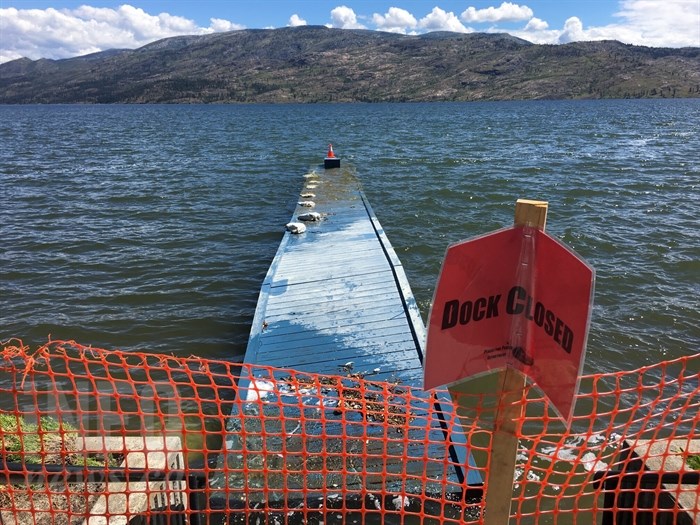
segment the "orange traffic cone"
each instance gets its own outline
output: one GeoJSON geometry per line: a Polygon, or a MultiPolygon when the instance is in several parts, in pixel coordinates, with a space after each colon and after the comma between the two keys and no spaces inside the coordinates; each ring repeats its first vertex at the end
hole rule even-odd
{"type": "Polygon", "coordinates": [[[333,150],[332,144],[329,144],[328,151],[326,156],[324,160],[324,168],[328,169],[329,168],[340,168],[340,158],[336,157],[333,150]]]}

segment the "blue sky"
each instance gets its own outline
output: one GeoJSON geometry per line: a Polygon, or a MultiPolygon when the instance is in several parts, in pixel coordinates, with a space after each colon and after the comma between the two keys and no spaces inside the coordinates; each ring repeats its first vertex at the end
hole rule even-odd
{"type": "Polygon", "coordinates": [[[531,0],[519,2],[479,0],[396,0],[392,1],[360,0],[137,0],[117,2],[102,0],[0,0],[0,63],[24,56],[31,58],[64,58],[112,48],[136,48],[158,39],[183,34],[200,34],[249,28],[275,28],[297,25],[325,25],[331,27],[390,31],[407,34],[417,34],[440,30],[464,32],[507,32],[535,43],[562,44],[572,41],[614,39],[631,44],[658,47],[700,46],[700,0],[531,0]]]}

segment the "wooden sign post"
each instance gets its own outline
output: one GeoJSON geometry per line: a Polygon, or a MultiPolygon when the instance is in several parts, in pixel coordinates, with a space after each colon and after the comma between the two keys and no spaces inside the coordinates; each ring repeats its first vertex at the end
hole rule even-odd
{"type": "Polygon", "coordinates": [[[428,389],[447,385],[460,417],[473,418],[493,429],[487,477],[485,522],[489,525],[505,525],[509,518],[520,422],[524,408],[525,376],[544,393],[567,426],[571,421],[579,378],[584,359],[591,310],[594,276],[594,270],[568,248],[544,232],[547,210],[547,202],[517,200],[514,226],[449,246],[447,250],[434,296],[429,320],[424,367],[424,387],[428,389]],[[474,391],[468,380],[492,376],[496,371],[499,375],[496,389],[496,406],[492,411],[486,404],[471,408],[468,394],[474,391]]]}
{"type": "MultiPolygon", "coordinates": [[[[487,470],[488,474],[486,500],[485,525],[507,524],[509,520],[517,452],[519,431],[517,424],[524,410],[523,393],[526,379],[518,372],[511,368],[507,368],[499,373],[498,390],[496,394],[499,401],[495,416],[494,429],[492,436],[490,458],[487,470]]],[[[545,231],[548,202],[519,199],[516,204],[514,225],[533,227],[545,231]]]]}

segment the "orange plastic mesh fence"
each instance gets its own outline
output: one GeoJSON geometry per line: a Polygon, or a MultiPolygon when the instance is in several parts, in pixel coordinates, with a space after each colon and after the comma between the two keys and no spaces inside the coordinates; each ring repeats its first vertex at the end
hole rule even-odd
{"type": "MultiPolygon", "coordinates": [[[[425,392],[401,384],[373,382],[360,371],[348,370],[330,377],[238,363],[94,349],[71,342],[52,341],[32,353],[16,339],[0,346],[0,523],[122,523],[134,518],[175,523],[407,523],[482,522],[486,513],[484,493],[489,490],[488,457],[492,434],[477,427],[473,416],[498,404],[493,394],[473,393],[452,404],[446,391],[425,392]]],[[[573,426],[566,432],[535,389],[526,388],[511,506],[511,523],[619,523],[623,517],[637,523],[699,523],[700,517],[698,474],[700,468],[699,391],[700,354],[631,371],[582,377],[573,426]]]]}

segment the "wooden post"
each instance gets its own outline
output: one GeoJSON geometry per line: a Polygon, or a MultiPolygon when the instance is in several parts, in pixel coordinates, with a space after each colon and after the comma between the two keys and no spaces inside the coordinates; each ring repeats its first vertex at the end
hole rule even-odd
{"type": "MultiPolygon", "coordinates": [[[[500,400],[495,416],[491,445],[491,451],[487,474],[488,472],[485,513],[485,525],[501,525],[509,523],[518,441],[518,421],[521,417],[524,406],[522,398],[526,380],[520,373],[507,367],[499,376],[497,395],[500,400]]],[[[548,202],[519,199],[516,204],[514,226],[530,226],[545,231],[548,202]]]]}

